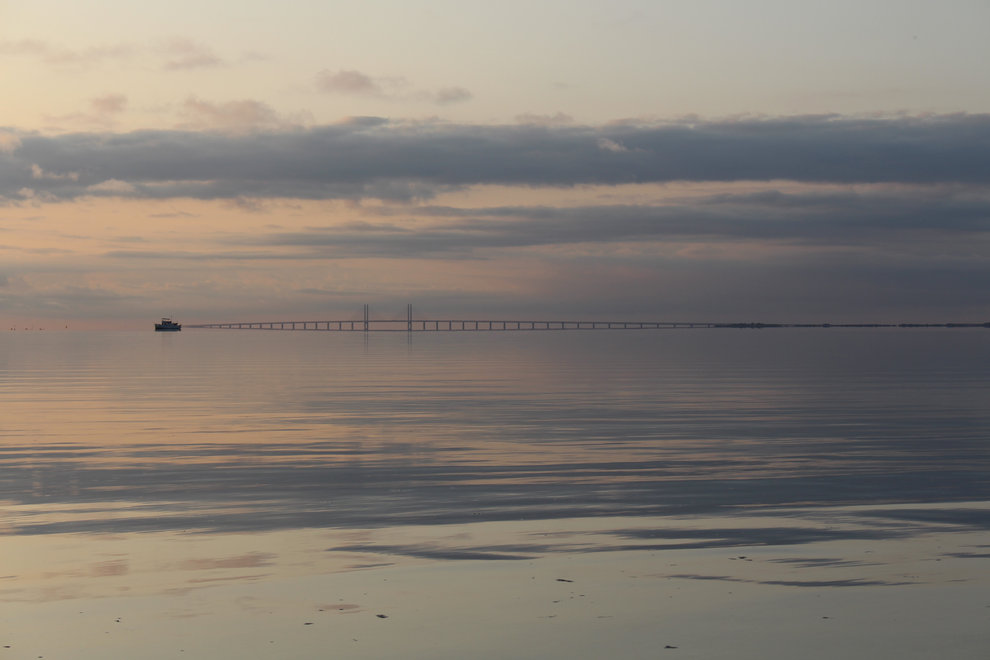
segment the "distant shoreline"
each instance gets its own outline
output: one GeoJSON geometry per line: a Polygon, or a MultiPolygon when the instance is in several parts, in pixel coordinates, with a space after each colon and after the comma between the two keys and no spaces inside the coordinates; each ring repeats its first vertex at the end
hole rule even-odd
{"type": "Polygon", "coordinates": [[[871,323],[829,323],[815,324],[793,323],[721,323],[713,324],[709,327],[730,328],[753,328],[757,329],[768,328],[897,328],[990,328],[990,322],[983,323],[901,323],[897,324],[871,323]]]}

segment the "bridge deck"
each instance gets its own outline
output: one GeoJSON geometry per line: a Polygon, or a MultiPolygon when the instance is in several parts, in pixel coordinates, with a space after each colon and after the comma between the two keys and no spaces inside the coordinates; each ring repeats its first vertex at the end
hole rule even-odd
{"type": "Polygon", "coordinates": [[[990,328],[990,322],[980,323],[903,323],[899,324],[883,323],[818,324],[814,323],[739,323],[591,320],[513,320],[471,319],[414,319],[413,305],[408,303],[405,318],[395,319],[372,319],[370,315],[370,305],[364,304],[363,319],[329,320],[290,320],[186,324],[186,328],[304,331],[361,332],[412,332],[501,331],[620,330],[634,330],[688,328],[853,328],[979,327],[990,328]]]}
{"type": "Polygon", "coordinates": [[[185,324],[186,328],[321,331],[346,332],[383,331],[541,331],[564,330],[617,330],[715,327],[715,323],[691,322],[622,321],[574,321],[442,319],[371,319],[367,320],[321,320],[233,322],[198,324],[185,324]]]}

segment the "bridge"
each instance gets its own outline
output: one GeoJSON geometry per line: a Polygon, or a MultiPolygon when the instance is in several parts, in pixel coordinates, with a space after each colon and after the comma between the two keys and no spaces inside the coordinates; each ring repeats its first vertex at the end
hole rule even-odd
{"type": "Polygon", "coordinates": [[[187,328],[303,331],[362,332],[401,331],[409,332],[442,331],[446,332],[461,331],[543,331],[566,330],[628,330],[717,327],[721,324],[701,322],[620,321],[608,320],[501,320],[483,319],[414,319],[411,303],[405,319],[370,319],[369,306],[365,304],[363,320],[289,320],[184,324],[187,328]]]}
{"type": "Polygon", "coordinates": [[[185,328],[306,331],[358,332],[390,332],[517,331],[601,330],[631,330],[693,328],[746,328],[750,329],[781,328],[990,328],[990,322],[936,323],[835,323],[683,322],[595,320],[502,320],[480,319],[414,319],[413,306],[409,303],[405,319],[371,319],[369,305],[364,305],[363,320],[290,320],[185,324],[185,328]]]}

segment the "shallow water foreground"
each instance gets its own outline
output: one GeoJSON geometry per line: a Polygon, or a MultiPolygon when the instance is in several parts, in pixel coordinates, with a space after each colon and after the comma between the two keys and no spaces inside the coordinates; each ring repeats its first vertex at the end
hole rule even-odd
{"type": "Polygon", "coordinates": [[[4,658],[370,658],[393,657],[448,658],[593,658],[618,653],[627,658],[880,658],[984,658],[990,619],[990,548],[986,531],[973,531],[970,523],[990,521],[990,507],[982,504],[913,509],[871,508],[743,513],[726,518],[590,519],[529,523],[490,523],[348,531],[300,530],[245,534],[190,535],[167,533],[13,538],[4,543],[5,571],[2,606],[4,658]]]}
{"type": "Polygon", "coordinates": [[[0,658],[576,658],[835,658],[985,658],[990,647],[990,496],[988,462],[990,335],[977,331],[702,331],[347,337],[319,333],[199,332],[163,337],[148,333],[39,333],[2,337],[0,357],[0,498],[0,658]]]}

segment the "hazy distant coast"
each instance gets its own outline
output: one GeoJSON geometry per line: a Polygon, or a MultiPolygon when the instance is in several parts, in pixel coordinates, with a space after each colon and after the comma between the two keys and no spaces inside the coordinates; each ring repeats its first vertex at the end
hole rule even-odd
{"type": "Polygon", "coordinates": [[[895,324],[873,323],[841,323],[837,324],[831,323],[811,324],[803,323],[764,323],[760,322],[748,323],[712,323],[710,327],[729,328],[753,328],[757,329],[768,328],[974,328],[978,327],[990,328],[990,322],[980,323],[903,323],[895,324]]]}

